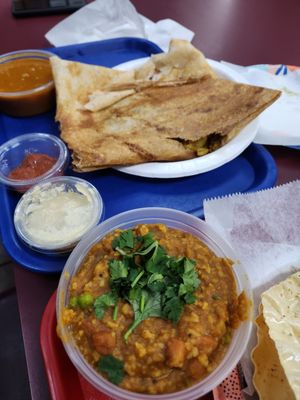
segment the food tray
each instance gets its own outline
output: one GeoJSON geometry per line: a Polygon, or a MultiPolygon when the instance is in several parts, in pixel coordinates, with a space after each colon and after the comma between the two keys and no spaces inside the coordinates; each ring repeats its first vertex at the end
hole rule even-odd
{"type": "MultiPolygon", "coordinates": [[[[69,359],[56,332],[56,310],[55,306],[56,296],[56,291],[51,297],[46,307],[42,318],[40,332],[40,343],[50,390],[52,400],[113,400],[108,396],[98,391],[85,380],[77,371],[69,359]]],[[[213,391],[213,395],[204,398],[210,397],[215,400],[243,400],[240,389],[240,385],[236,368],[231,375],[220,385],[213,391]]]]}
{"type": "Polygon", "coordinates": [[[51,395],[53,400],[110,400],[110,397],[101,393],[95,389],[82,377],[77,372],[77,371],[70,361],[56,332],[56,313],[55,309],[56,291],[51,297],[46,307],[42,318],[40,332],[40,339],[41,349],[43,357],[51,395]]]}
{"type": "MultiPolygon", "coordinates": [[[[97,187],[104,201],[104,219],[108,217],[133,208],[156,206],[173,208],[190,213],[199,217],[203,218],[203,202],[204,198],[210,198],[238,192],[246,192],[264,189],[273,186],[276,180],[277,172],[276,164],[271,156],[263,146],[251,144],[242,154],[232,161],[216,169],[206,173],[182,178],[163,179],[143,178],[122,173],[112,169],[80,174],[67,169],[66,174],[81,177],[88,180],[97,187]]],[[[50,50],[63,58],[71,60],[97,64],[110,67],[134,59],[145,57],[161,51],[159,47],[153,43],[143,39],[135,38],[120,38],[103,41],[55,48],[50,50]]],[[[33,271],[45,273],[57,273],[61,271],[66,261],[67,256],[49,256],[32,251],[17,239],[13,223],[13,215],[16,204],[20,198],[20,194],[8,190],[1,184],[0,189],[0,230],[3,244],[12,259],[22,266],[33,271]]],[[[54,120],[54,112],[51,112],[28,118],[12,118],[0,113],[0,144],[18,135],[33,132],[42,132],[59,135],[58,125],[54,120]]]]}

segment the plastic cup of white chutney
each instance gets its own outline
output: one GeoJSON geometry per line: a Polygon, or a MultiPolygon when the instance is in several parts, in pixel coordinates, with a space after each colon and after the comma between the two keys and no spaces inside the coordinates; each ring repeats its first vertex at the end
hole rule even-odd
{"type": "Polygon", "coordinates": [[[79,241],[87,232],[98,224],[103,215],[103,202],[101,196],[96,188],[92,184],[85,180],[75,177],[65,176],[47,179],[35,185],[24,194],[19,201],[16,207],[14,215],[14,223],[16,231],[20,239],[32,249],[41,253],[52,254],[66,253],[71,251],[79,241]]]}

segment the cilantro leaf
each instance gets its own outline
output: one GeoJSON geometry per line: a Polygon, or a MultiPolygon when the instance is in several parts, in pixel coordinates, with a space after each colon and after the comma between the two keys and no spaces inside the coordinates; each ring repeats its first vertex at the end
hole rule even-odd
{"type": "Polygon", "coordinates": [[[184,258],[184,273],[182,277],[183,279],[184,284],[187,285],[191,286],[193,288],[197,288],[199,285],[200,281],[198,277],[198,275],[195,269],[196,262],[185,257],[184,258]]]}
{"type": "Polygon", "coordinates": [[[162,313],[164,317],[170,320],[176,324],[179,320],[184,307],[184,304],[182,300],[178,297],[173,297],[166,301],[166,302],[163,308],[162,313]]]}
{"type": "Polygon", "coordinates": [[[175,286],[173,286],[169,285],[166,289],[165,293],[164,294],[165,298],[170,298],[174,297],[178,295],[178,289],[177,291],[175,286]]]}
{"type": "Polygon", "coordinates": [[[118,251],[122,254],[126,254],[129,250],[134,248],[135,244],[135,238],[132,230],[130,229],[128,230],[122,231],[119,236],[115,238],[112,242],[112,247],[113,249],[118,251]]]}
{"type": "Polygon", "coordinates": [[[111,355],[104,355],[106,356],[102,356],[98,362],[97,367],[99,371],[105,373],[107,376],[108,380],[117,385],[121,383],[124,377],[124,363],[120,360],[111,355]]]}
{"type": "Polygon", "coordinates": [[[139,251],[142,251],[149,247],[155,240],[153,237],[153,233],[152,232],[148,232],[148,233],[137,239],[138,240],[140,241],[139,251]]]}
{"type": "Polygon", "coordinates": [[[161,297],[159,293],[155,293],[154,295],[150,295],[146,290],[142,290],[139,288],[133,288],[129,293],[128,301],[132,305],[134,312],[134,320],[126,333],[125,332],[124,338],[127,342],[129,336],[138,325],[145,319],[151,317],[162,317],[161,301],[161,297]]]}
{"type": "Polygon", "coordinates": [[[186,304],[192,304],[196,301],[196,297],[193,293],[189,292],[184,296],[184,300],[186,304]]]}
{"type": "Polygon", "coordinates": [[[94,306],[95,314],[97,319],[102,319],[106,310],[111,306],[117,305],[116,304],[118,300],[117,295],[113,292],[112,291],[104,294],[96,298],[94,302],[94,306]]]}
{"type": "Polygon", "coordinates": [[[195,261],[184,258],[184,274],[183,272],[182,277],[183,283],[180,285],[179,290],[179,295],[184,295],[189,292],[193,292],[199,286],[200,282],[198,275],[194,267],[195,265],[195,261]]]}
{"type": "Polygon", "coordinates": [[[122,278],[126,278],[128,275],[128,268],[125,262],[120,260],[115,259],[111,259],[113,260],[110,260],[109,265],[110,276],[112,280],[116,280],[122,278]]]}
{"type": "Polygon", "coordinates": [[[147,282],[147,287],[153,292],[162,292],[165,288],[164,276],[162,274],[158,273],[153,273],[149,278],[147,282]]]}
{"type": "Polygon", "coordinates": [[[175,280],[178,281],[180,280],[181,282],[181,278],[184,273],[184,257],[181,257],[177,259],[175,257],[171,257],[169,260],[168,264],[169,266],[168,272],[168,276],[172,277],[173,281],[175,280]]]}
{"type": "Polygon", "coordinates": [[[151,256],[145,263],[145,268],[148,272],[157,273],[155,272],[161,273],[165,273],[166,271],[167,263],[169,258],[166,253],[165,249],[163,248],[162,248],[156,241],[157,245],[151,256]]]}

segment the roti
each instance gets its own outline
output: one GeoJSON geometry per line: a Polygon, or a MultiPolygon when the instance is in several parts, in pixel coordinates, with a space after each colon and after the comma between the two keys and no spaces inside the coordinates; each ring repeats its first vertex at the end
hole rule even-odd
{"type": "Polygon", "coordinates": [[[279,91],[252,86],[217,78],[202,53],[185,41],[173,40],[168,53],[155,55],[139,69],[128,71],[119,71],[108,68],[63,60],[55,56],[51,57],[51,61],[57,96],[57,108],[56,119],[60,122],[61,136],[73,153],[73,164],[76,170],[84,172],[114,166],[121,166],[156,161],[176,161],[194,158],[215,150],[229,141],[246,125],[279,97],[279,91]]]}

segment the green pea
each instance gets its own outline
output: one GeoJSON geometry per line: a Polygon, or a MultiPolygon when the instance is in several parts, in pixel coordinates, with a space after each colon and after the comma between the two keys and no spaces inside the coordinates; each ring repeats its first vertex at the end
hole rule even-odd
{"type": "Polygon", "coordinates": [[[223,343],[225,344],[229,344],[231,342],[232,336],[231,332],[227,331],[223,337],[223,343]]]}
{"type": "Polygon", "coordinates": [[[86,308],[92,305],[94,301],[94,299],[92,295],[88,293],[84,293],[80,295],[79,294],[78,301],[78,305],[82,308],[86,308]]]}
{"type": "Polygon", "coordinates": [[[72,308],[76,308],[78,305],[78,297],[74,296],[70,298],[69,302],[69,306],[72,308]]]}

